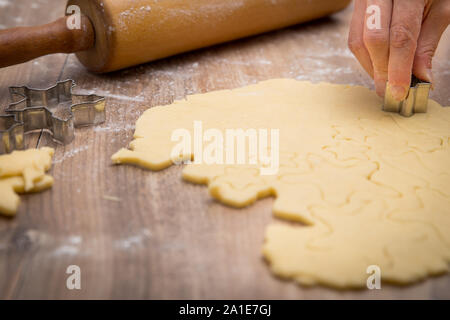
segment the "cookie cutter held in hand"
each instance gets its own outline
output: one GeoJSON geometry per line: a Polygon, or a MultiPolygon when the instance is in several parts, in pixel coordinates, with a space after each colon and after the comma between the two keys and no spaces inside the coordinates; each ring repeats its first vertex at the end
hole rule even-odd
{"type": "Polygon", "coordinates": [[[97,95],[82,95],[72,94],[72,90],[75,86],[75,82],[72,80],[59,81],[55,86],[45,89],[34,89],[26,86],[20,87],[9,87],[12,102],[6,110],[7,115],[0,117],[0,153],[7,153],[17,149],[24,149],[24,133],[31,132],[37,130],[44,130],[51,133],[55,141],[66,145],[74,140],[74,127],[93,125],[99,124],[105,122],[106,108],[105,98],[97,95]]]}
{"type": "Polygon", "coordinates": [[[411,85],[406,99],[402,101],[398,101],[392,97],[390,93],[387,84],[385,98],[383,107],[383,111],[400,113],[402,116],[409,117],[416,113],[426,113],[427,111],[429,93],[432,83],[420,80],[414,76],[412,76],[411,85]]]}

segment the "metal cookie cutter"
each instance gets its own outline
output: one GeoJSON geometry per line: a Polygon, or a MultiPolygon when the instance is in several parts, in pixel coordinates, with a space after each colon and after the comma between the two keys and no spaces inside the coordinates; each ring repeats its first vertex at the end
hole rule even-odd
{"type": "Polygon", "coordinates": [[[17,149],[24,149],[24,134],[36,130],[44,130],[49,132],[53,135],[53,139],[60,143],[65,144],[70,143],[74,138],[74,127],[100,124],[105,121],[105,109],[106,105],[105,98],[97,95],[82,95],[72,94],[72,90],[75,86],[75,82],[72,80],[59,81],[55,86],[45,89],[35,89],[24,86],[22,87],[9,87],[12,102],[6,110],[6,115],[0,117],[0,153],[7,153],[17,149]]]}
{"type": "Polygon", "coordinates": [[[384,103],[383,107],[383,111],[400,113],[402,116],[409,117],[416,113],[426,113],[427,111],[429,92],[431,87],[431,83],[424,81],[420,80],[414,76],[412,76],[411,85],[406,99],[402,101],[398,101],[393,98],[389,92],[388,88],[386,86],[386,91],[384,103]]]}

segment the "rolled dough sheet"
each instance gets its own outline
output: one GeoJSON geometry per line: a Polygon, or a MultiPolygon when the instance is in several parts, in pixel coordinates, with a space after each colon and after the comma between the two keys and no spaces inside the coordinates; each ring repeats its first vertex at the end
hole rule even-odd
{"type": "MultiPolygon", "coordinates": [[[[171,150],[177,142],[171,142],[171,136],[175,129],[184,128],[193,133],[193,121],[202,121],[203,130],[214,128],[224,131],[228,129],[279,129],[280,165],[277,175],[259,175],[260,165],[226,165],[188,164],[183,171],[183,178],[195,183],[208,184],[211,196],[224,203],[237,207],[248,206],[260,198],[271,196],[276,198],[273,208],[275,216],[283,219],[267,228],[263,253],[275,275],[293,279],[305,285],[321,284],[340,288],[365,287],[368,276],[366,269],[372,265],[379,266],[383,280],[395,283],[410,283],[431,275],[448,271],[450,254],[450,108],[444,108],[430,99],[428,113],[407,118],[381,111],[382,102],[375,93],[363,87],[323,83],[315,84],[285,79],[275,79],[246,87],[190,96],[169,106],[160,106],[147,110],[138,121],[134,138],[129,149],[122,149],[112,157],[113,162],[135,164],[154,170],[159,170],[172,165],[171,150]]],[[[191,159],[194,154],[182,154],[183,159],[191,159]]]]}
{"type": "Polygon", "coordinates": [[[20,199],[17,193],[26,193],[39,192],[51,187],[53,184],[53,178],[45,173],[51,166],[52,157],[54,153],[54,149],[45,147],[40,149],[31,149],[23,151],[15,151],[10,154],[0,156],[0,214],[11,216],[16,214],[20,201],[20,199]]]}

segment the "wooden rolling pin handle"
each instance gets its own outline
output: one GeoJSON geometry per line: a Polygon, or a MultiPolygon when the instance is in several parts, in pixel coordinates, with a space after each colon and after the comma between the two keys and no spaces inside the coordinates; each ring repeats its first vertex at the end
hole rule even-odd
{"type": "Polygon", "coordinates": [[[72,53],[89,49],[94,46],[95,40],[95,33],[92,25],[90,21],[87,17],[82,15],[81,20],[80,29],[68,29],[67,22],[68,17],[61,18],[51,23],[45,25],[32,27],[20,27],[4,30],[0,30],[0,68],[22,63],[46,55],[56,53],[72,53]]]}

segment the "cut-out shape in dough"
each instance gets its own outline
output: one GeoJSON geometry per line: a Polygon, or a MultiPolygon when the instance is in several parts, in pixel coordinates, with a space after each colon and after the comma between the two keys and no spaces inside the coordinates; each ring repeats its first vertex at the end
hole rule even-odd
{"type": "MultiPolygon", "coordinates": [[[[410,283],[431,275],[447,271],[450,257],[450,108],[444,108],[430,99],[428,113],[405,118],[397,114],[381,112],[382,102],[375,93],[363,87],[322,83],[316,84],[285,79],[276,79],[242,88],[190,96],[169,106],[161,106],[149,109],[138,119],[134,140],[128,149],[119,150],[112,158],[115,163],[136,164],[156,171],[172,165],[170,154],[175,142],[170,141],[173,130],[184,128],[192,131],[194,121],[202,121],[204,127],[222,130],[238,128],[280,129],[280,165],[277,175],[260,176],[256,165],[222,165],[188,164],[183,171],[183,178],[195,183],[207,184],[213,197],[226,204],[237,207],[249,205],[261,197],[274,196],[274,216],[302,224],[277,223],[268,227],[263,252],[275,274],[295,280],[306,285],[319,284],[342,288],[365,287],[369,275],[365,272],[370,265],[380,266],[382,279],[395,283],[410,283]]],[[[186,154],[182,157],[189,160],[194,155],[186,154]]]]}
{"type": "Polygon", "coordinates": [[[51,187],[53,184],[53,178],[45,173],[51,166],[52,157],[54,153],[54,149],[45,147],[40,149],[30,149],[23,151],[15,151],[10,154],[0,156],[0,214],[11,216],[16,214],[20,201],[19,197],[16,193],[26,193],[39,192],[51,187]]]}

